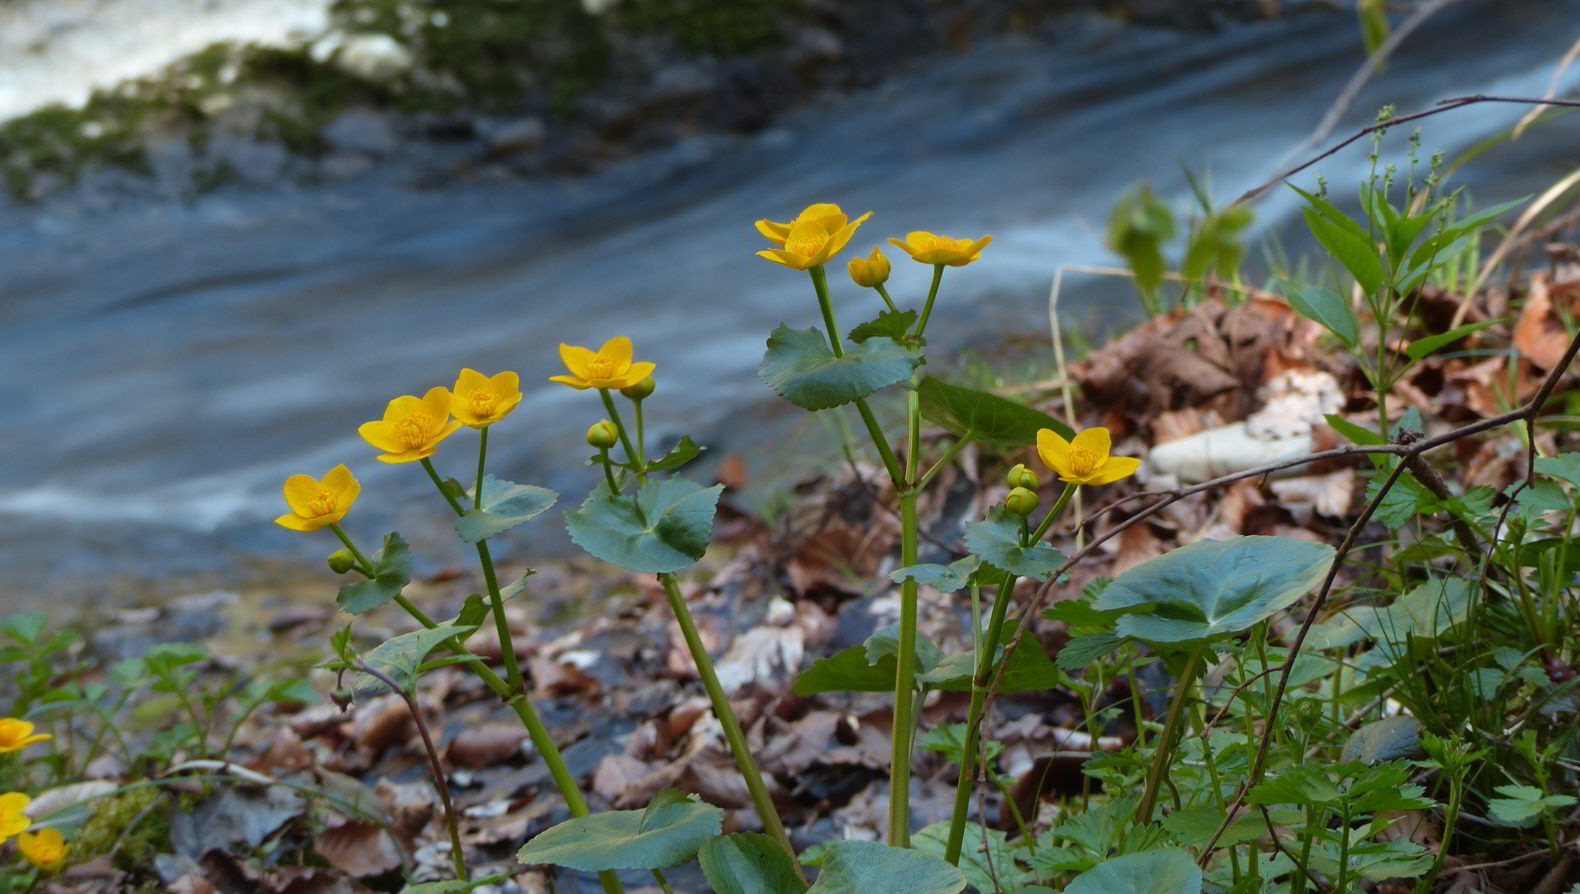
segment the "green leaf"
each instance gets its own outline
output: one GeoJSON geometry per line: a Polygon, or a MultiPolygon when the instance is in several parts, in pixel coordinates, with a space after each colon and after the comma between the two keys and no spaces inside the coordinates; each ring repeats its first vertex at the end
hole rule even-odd
{"type": "Polygon", "coordinates": [[[662,457],[648,463],[646,467],[647,472],[668,471],[681,467],[694,459],[705,449],[698,445],[688,435],[682,435],[677,443],[662,457]]]}
{"type": "Polygon", "coordinates": [[[890,847],[874,842],[843,840],[829,843],[823,853],[823,865],[816,882],[809,890],[809,894],[956,894],[966,887],[966,879],[958,869],[937,857],[914,850],[890,847]]]}
{"type": "Polygon", "coordinates": [[[945,428],[961,438],[999,446],[1018,446],[1035,444],[1038,430],[1045,428],[1050,429],[1067,439],[1074,437],[1070,428],[1047,414],[1015,401],[992,394],[949,384],[930,376],[925,376],[918,387],[922,415],[928,420],[945,428]]]}
{"type": "Polygon", "coordinates": [[[917,311],[908,309],[903,311],[883,310],[874,320],[860,324],[850,331],[848,337],[851,342],[860,343],[875,337],[885,337],[897,342],[903,341],[917,320],[917,311]]]}
{"type": "Polygon", "coordinates": [[[420,883],[406,886],[401,889],[401,894],[465,894],[483,886],[497,883],[506,879],[508,875],[501,874],[487,876],[469,881],[451,880],[420,883]]]}
{"type": "MultiPolygon", "coordinates": [[[[479,542],[525,522],[547,510],[558,500],[558,494],[546,488],[518,484],[487,474],[483,482],[483,499],[481,508],[468,508],[455,522],[455,529],[463,541],[471,543],[479,542]]],[[[470,505],[475,497],[469,490],[462,498],[463,505],[470,505]]]]}
{"type": "MultiPolygon", "coordinates": [[[[982,823],[966,823],[958,867],[970,886],[980,892],[1005,891],[1020,892],[1025,884],[1036,881],[1037,876],[1019,865],[1015,859],[1018,849],[1011,844],[1006,833],[998,829],[985,830],[982,823]]],[[[951,823],[944,821],[928,825],[912,836],[912,846],[923,853],[942,858],[946,853],[951,823]]]]}
{"type": "Polygon", "coordinates": [[[1057,668],[1070,672],[1083,669],[1097,659],[1116,650],[1126,641],[1126,637],[1108,633],[1093,633],[1074,636],[1060,649],[1054,661],[1057,668]]]}
{"type": "Polygon", "coordinates": [[[1365,237],[1337,224],[1331,219],[1308,207],[1303,212],[1310,229],[1331,255],[1342,263],[1366,293],[1374,293],[1380,285],[1383,277],[1383,266],[1379,251],[1369,237],[1365,237]]]}
{"type": "Polygon", "coordinates": [[[1442,347],[1459,340],[1472,333],[1504,321],[1500,318],[1468,324],[1446,332],[1414,340],[1406,348],[1407,355],[1413,360],[1419,360],[1442,347]]]}
{"type": "MultiPolygon", "coordinates": [[[[366,664],[388,676],[404,689],[409,689],[415,684],[419,669],[427,655],[440,644],[449,638],[470,633],[473,628],[443,625],[433,628],[425,628],[397,636],[380,644],[362,659],[366,664]]],[[[372,675],[362,672],[354,678],[353,689],[370,690],[383,688],[385,684],[372,675]]]]}
{"type": "Polygon", "coordinates": [[[1317,649],[1344,648],[1366,639],[1388,644],[1401,644],[1409,637],[1425,640],[1435,639],[1463,622],[1468,615],[1472,592],[1471,584],[1461,578],[1427,580],[1385,606],[1352,606],[1311,628],[1308,644],[1317,649]]]}
{"type": "MultiPolygon", "coordinates": [[[[1008,665],[1004,670],[1002,684],[996,691],[1009,693],[1048,690],[1058,685],[1060,677],[1057,669],[1035,636],[1027,636],[1022,638],[1008,658],[1008,665]]],[[[930,669],[917,673],[918,681],[933,688],[948,691],[970,691],[976,664],[975,650],[968,650],[943,659],[930,669]]]]}
{"type": "MultiPolygon", "coordinates": [[[[869,664],[876,665],[887,658],[893,661],[900,653],[900,628],[898,624],[883,627],[876,631],[864,642],[863,649],[869,664]]],[[[917,673],[924,673],[936,667],[945,658],[942,650],[926,635],[919,632],[915,635],[916,669],[917,673]]],[[[890,688],[892,689],[893,678],[891,671],[890,688]]]]}
{"type": "Polygon", "coordinates": [[[1182,850],[1168,849],[1148,851],[1112,858],[1077,876],[1065,889],[1065,894],[1200,894],[1204,877],[1190,854],[1182,850]]]}
{"type": "Polygon", "coordinates": [[[791,691],[798,696],[806,696],[822,692],[840,691],[883,692],[893,690],[896,672],[894,660],[890,658],[885,665],[874,666],[868,663],[865,647],[857,645],[849,647],[814,663],[796,677],[791,691]]]}
{"type": "Polygon", "coordinates": [[[1341,340],[1346,347],[1353,348],[1360,342],[1359,325],[1353,309],[1347,300],[1331,290],[1314,285],[1305,287],[1285,282],[1281,291],[1293,307],[1304,316],[1321,324],[1341,340]]]}
{"type": "Polygon", "coordinates": [[[1489,207],[1450,224],[1424,241],[1410,256],[1409,267],[1423,267],[1430,263],[1440,254],[1452,254],[1451,248],[1455,242],[1506,212],[1525,203],[1531,196],[1521,198],[1489,207]]]}
{"type": "MultiPolygon", "coordinates": [[[[942,753],[950,763],[959,764],[965,752],[965,735],[967,723],[956,723],[937,726],[928,730],[919,737],[916,743],[919,748],[942,753]]],[[[987,740],[981,743],[985,751],[985,763],[990,766],[1004,748],[1003,743],[993,740],[987,740]]]]}
{"type": "Polygon", "coordinates": [[[1288,538],[1263,536],[1244,536],[1223,540],[1201,540],[1135,566],[1110,584],[1095,602],[1096,609],[1149,608],[1151,613],[1134,612],[1118,619],[1117,633],[1156,642],[1206,641],[1232,635],[1274,615],[1309,591],[1323,578],[1335,552],[1329,545],[1288,538]]]}
{"type": "Polygon", "coordinates": [[[794,864],[783,848],[770,837],[757,833],[738,833],[711,839],[704,844],[698,854],[700,865],[715,894],[803,894],[808,887],[800,878],[794,864]]]}
{"type": "Polygon", "coordinates": [[[1527,785],[1514,784],[1497,786],[1494,791],[1506,797],[1488,799],[1488,807],[1491,817],[1501,824],[1519,827],[1533,824],[1540,816],[1552,810],[1577,804],[1576,797],[1565,795],[1547,795],[1540,789],[1527,785]]]}
{"type": "Polygon", "coordinates": [[[1563,453],[1553,457],[1538,457],[1535,461],[1535,471],[1540,474],[1558,478],[1580,486],[1580,453],[1563,453]]]}
{"type": "Polygon", "coordinates": [[[980,565],[980,560],[974,556],[968,556],[947,566],[934,564],[921,564],[904,567],[891,572],[890,579],[898,584],[906,580],[915,580],[920,584],[945,592],[955,592],[965,587],[980,565]]]}
{"type": "Polygon", "coordinates": [[[1344,746],[1341,758],[1342,762],[1360,761],[1371,764],[1387,761],[1415,758],[1421,755],[1421,723],[1416,719],[1406,715],[1395,715],[1364,724],[1350,735],[1344,746]]]}
{"type": "Polygon", "coordinates": [[[344,585],[339,590],[337,600],[342,609],[352,614],[361,614],[390,602],[409,584],[413,558],[408,545],[398,533],[390,533],[385,539],[382,549],[374,561],[374,576],[370,579],[344,585]]]}
{"type": "Polygon", "coordinates": [[[551,864],[588,872],[622,869],[660,869],[688,862],[708,840],[718,835],[722,825],[723,810],[682,795],[678,801],[662,791],[648,810],[607,811],[565,821],[540,833],[518,851],[517,860],[524,865],[551,864]]]}
{"type": "Polygon", "coordinates": [[[1109,217],[1107,246],[1126,260],[1134,274],[1136,285],[1145,294],[1150,295],[1156,292],[1166,268],[1161,246],[1174,236],[1174,220],[1169,208],[1157,199],[1148,186],[1144,185],[1124,195],[1115,205],[1109,217]]]}
{"type": "Polygon", "coordinates": [[[878,390],[908,379],[921,362],[920,355],[886,337],[873,337],[847,350],[842,357],[835,357],[819,329],[794,330],[781,324],[770,336],[766,353],[759,367],[759,376],[782,397],[807,410],[826,409],[852,402],[878,390]]]}
{"type": "Polygon", "coordinates": [[[569,535],[577,545],[599,559],[635,571],[656,573],[675,572],[692,564],[704,554],[710,540],[716,504],[724,486],[703,487],[683,478],[648,480],[635,496],[610,497],[604,484],[597,486],[578,509],[564,512],[569,535]]]}
{"type": "Polygon", "coordinates": [[[1324,419],[1333,429],[1351,440],[1354,444],[1366,446],[1378,446],[1388,442],[1377,433],[1361,425],[1351,422],[1336,414],[1325,414],[1324,419]]]}
{"type": "Polygon", "coordinates": [[[1058,550],[1044,543],[1021,546],[1021,534],[1024,524],[1023,518],[1010,512],[1003,506],[996,506],[989,510],[986,520],[966,525],[965,543],[968,549],[992,566],[1020,577],[1046,581],[1064,562],[1066,557],[1058,550]]]}

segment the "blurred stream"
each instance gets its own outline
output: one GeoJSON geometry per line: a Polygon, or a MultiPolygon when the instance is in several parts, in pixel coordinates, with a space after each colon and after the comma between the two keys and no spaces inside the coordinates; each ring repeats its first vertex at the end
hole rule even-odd
{"type": "MultiPolygon", "coordinates": [[[[996,239],[982,262],[947,275],[934,349],[991,343],[1006,331],[1045,332],[1047,288],[1058,265],[1115,263],[1101,244],[1108,209],[1121,193],[1143,179],[1182,210],[1190,201],[1180,164],[1206,174],[1221,202],[1278,171],[1362,60],[1353,17],[1337,15],[1246,26],[1207,36],[1094,25],[1055,48],[1008,39],[784,118],[774,129],[748,137],[701,137],[586,178],[454,185],[420,192],[398,167],[325,188],[227,189],[185,205],[154,203],[112,211],[0,206],[0,564],[8,606],[128,598],[152,583],[211,573],[234,578],[236,557],[324,554],[332,541],[275,530],[281,478],[347,461],[365,485],[349,527],[367,544],[385,531],[441,521],[437,503],[401,499],[427,487],[419,469],[378,464],[354,431],[392,396],[450,382],[459,366],[521,371],[528,397],[490,444],[500,474],[559,488],[573,504],[587,485],[582,431],[601,414],[595,399],[551,384],[558,341],[595,345],[613,334],[632,333],[640,357],[658,362],[660,390],[649,412],[655,433],[690,432],[719,454],[781,438],[794,418],[754,375],[766,334],[775,324],[821,325],[805,277],[755,258],[754,218],[786,219],[810,201],[837,201],[853,213],[876,210],[851,249],[917,228],[996,239]]],[[[1557,60],[1580,33],[1580,0],[1466,0],[1431,20],[1362,94],[1335,137],[1369,120],[1384,102],[1410,111],[1465,92],[1541,95],[1557,60]]],[[[1481,205],[1537,191],[1580,164],[1580,118],[1561,118],[1483,156],[1461,174],[1481,205]]],[[[1526,109],[1485,104],[1422,121],[1424,153],[1464,148],[1515,121],[1526,109]]],[[[1068,278],[1062,305],[1071,324],[1114,327],[1137,314],[1126,283],[1068,278]]],[[[1309,185],[1320,172],[1343,195],[1366,175],[1366,147],[1359,144],[1298,179],[1309,185]]],[[[831,275],[846,328],[877,309],[847,283],[831,275]]],[[[928,270],[897,258],[891,293],[916,301],[928,270]]],[[[1284,189],[1258,202],[1259,228],[1278,227],[1295,207],[1284,189]]],[[[561,540],[552,516],[524,530],[516,555],[561,540]]],[[[475,436],[462,432],[439,465],[464,477],[475,436]]]]}

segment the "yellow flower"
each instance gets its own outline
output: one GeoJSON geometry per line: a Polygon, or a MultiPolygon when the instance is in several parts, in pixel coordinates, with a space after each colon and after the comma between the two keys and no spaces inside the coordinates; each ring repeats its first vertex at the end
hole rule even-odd
{"type": "Polygon", "coordinates": [[[320,480],[304,474],[290,476],[284,483],[283,492],[286,502],[293,512],[277,517],[276,523],[288,529],[299,531],[314,531],[340,521],[344,518],[360,493],[360,484],[345,465],[341,464],[331,469],[320,480]]]}
{"type": "Polygon", "coordinates": [[[518,374],[510,370],[489,377],[469,368],[462,368],[451,393],[450,410],[459,421],[471,427],[482,428],[500,420],[510,413],[522,399],[518,374]]]}
{"type": "Polygon", "coordinates": [[[18,847],[23,856],[31,863],[38,868],[52,871],[60,868],[64,862],[68,849],[61,833],[56,828],[45,828],[36,833],[22,832],[18,838],[18,847]]]}
{"type": "Polygon", "coordinates": [[[14,752],[36,742],[44,741],[53,737],[48,734],[33,734],[35,725],[31,722],[15,718],[0,718],[0,753],[14,752]]]}
{"type": "Polygon", "coordinates": [[[892,269],[890,261],[883,255],[880,248],[874,247],[868,258],[852,257],[848,263],[848,271],[853,281],[860,287],[873,288],[886,282],[892,269]]]}
{"type": "Polygon", "coordinates": [[[963,266],[977,260],[981,252],[992,240],[992,236],[988,235],[974,241],[947,237],[924,231],[915,231],[908,233],[904,241],[890,238],[890,242],[904,250],[916,261],[929,264],[943,264],[951,266],[963,266]]]}
{"type": "Polygon", "coordinates": [[[630,337],[618,336],[608,340],[595,352],[588,348],[560,343],[560,357],[571,374],[551,377],[551,381],[559,382],[578,389],[592,388],[617,390],[635,385],[650,375],[657,366],[650,362],[632,363],[633,347],[630,337]]]}
{"type": "Polygon", "coordinates": [[[837,204],[814,204],[806,209],[793,221],[787,224],[764,220],[756,222],[758,231],[781,248],[757,252],[759,256],[799,270],[804,270],[823,265],[846,246],[857,228],[872,215],[870,211],[851,222],[837,204]]]}
{"type": "Polygon", "coordinates": [[[1080,431],[1071,442],[1049,429],[1040,429],[1037,435],[1037,450],[1042,461],[1059,476],[1060,480],[1074,484],[1097,485],[1111,483],[1134,474],[1141,462],[1135,457],[1110,457],[1111,439],[1109,431],[1101,426],[1080,431]]]}
{"type": "Polygon", "coordinates": [[[451,392],[441,385],[428,390],[423,397],[404,395],[391,400],[386,407],[382,420],[369,421],[358,427],[359,434],[372,445],[385,452],[378,459],[392,464],[423,459],[436,453],[438,444],[457,429],[462,423],[450,420],[451,392]]]}
{"type": "Polygon", "coordinates": [[[18,792],[0,793],[0,844],[25,830],[31,825],[31,820],[23,813],[31,800],[28,795],[18,792]]]}

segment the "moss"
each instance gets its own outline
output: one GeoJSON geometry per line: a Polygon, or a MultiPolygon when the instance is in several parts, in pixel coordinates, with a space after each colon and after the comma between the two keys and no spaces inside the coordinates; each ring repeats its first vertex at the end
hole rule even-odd
{"type": "Polygon", "coordinates": [[[74,860],[86,860],[105,855],[112,855],[116,866],[128,871],[149,866],[155,854],[167,849],[170,826],[168,810],[161,810],[157,802],[162,795],[156,787],[148,786],[124,791],[102,799],[93,817],[84,824],[73,842],[74,860]]]}
{"type": "Polygon", "coordinates": [[[800,0],[628,0],[615,8],[614,15],[618,25],[634,31],[660,31],[670,33],[680,47],[692,53],[725,56],[751,54],[778,47],[787,40],[791,23],[803,17],[804,5],[800,0]]]}

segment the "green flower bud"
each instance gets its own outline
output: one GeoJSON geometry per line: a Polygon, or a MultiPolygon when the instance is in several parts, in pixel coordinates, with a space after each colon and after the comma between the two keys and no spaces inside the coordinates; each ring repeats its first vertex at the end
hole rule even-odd
{"type": "Polygon", "coordinates": [[[620,393],[628,398],[638,401],[644,399],[652,394],[656,388],[656,382],[651,374],[636,383],[621,389],[620,393]]]}
{"type": "Polygon", "coordinates": [[[1006,475],[1007,484],[1012,488],[1022,488],[1034,491],[1041,485],[1036,473],[1023,464],[1016,464],[1006,475]]]}
{"type": "Polygon", "coordinates": [[[1040,505],[1040,498],[1035,491],[1022,487],[1015,487],[1008,495],[1005,505],[1010,512],[1022,516],[1028,516],[1040,505]]]}
{"type": "Polygon", "coordinates": [[[341,686],[333,690],[330,697],[339,710],[343,712],[349,709],[354,700],[354,694],[351,689],[341,686]]]}
{"type": "Polygon", "coordinates": [[[357,561],[352,552],[346,548],[340,548],[327,556],[327,564],[332,571],[337,574],[344,574],[356,567],[357,561]]]}
{"type": "Polygon", "coordinates": [[[586,437],[588,444],[596,448],[605,449],[613,448],[618,442],[619,437],[618,430],[612,422],[606,419],[596,423],[587,430],[586,437]]]}

